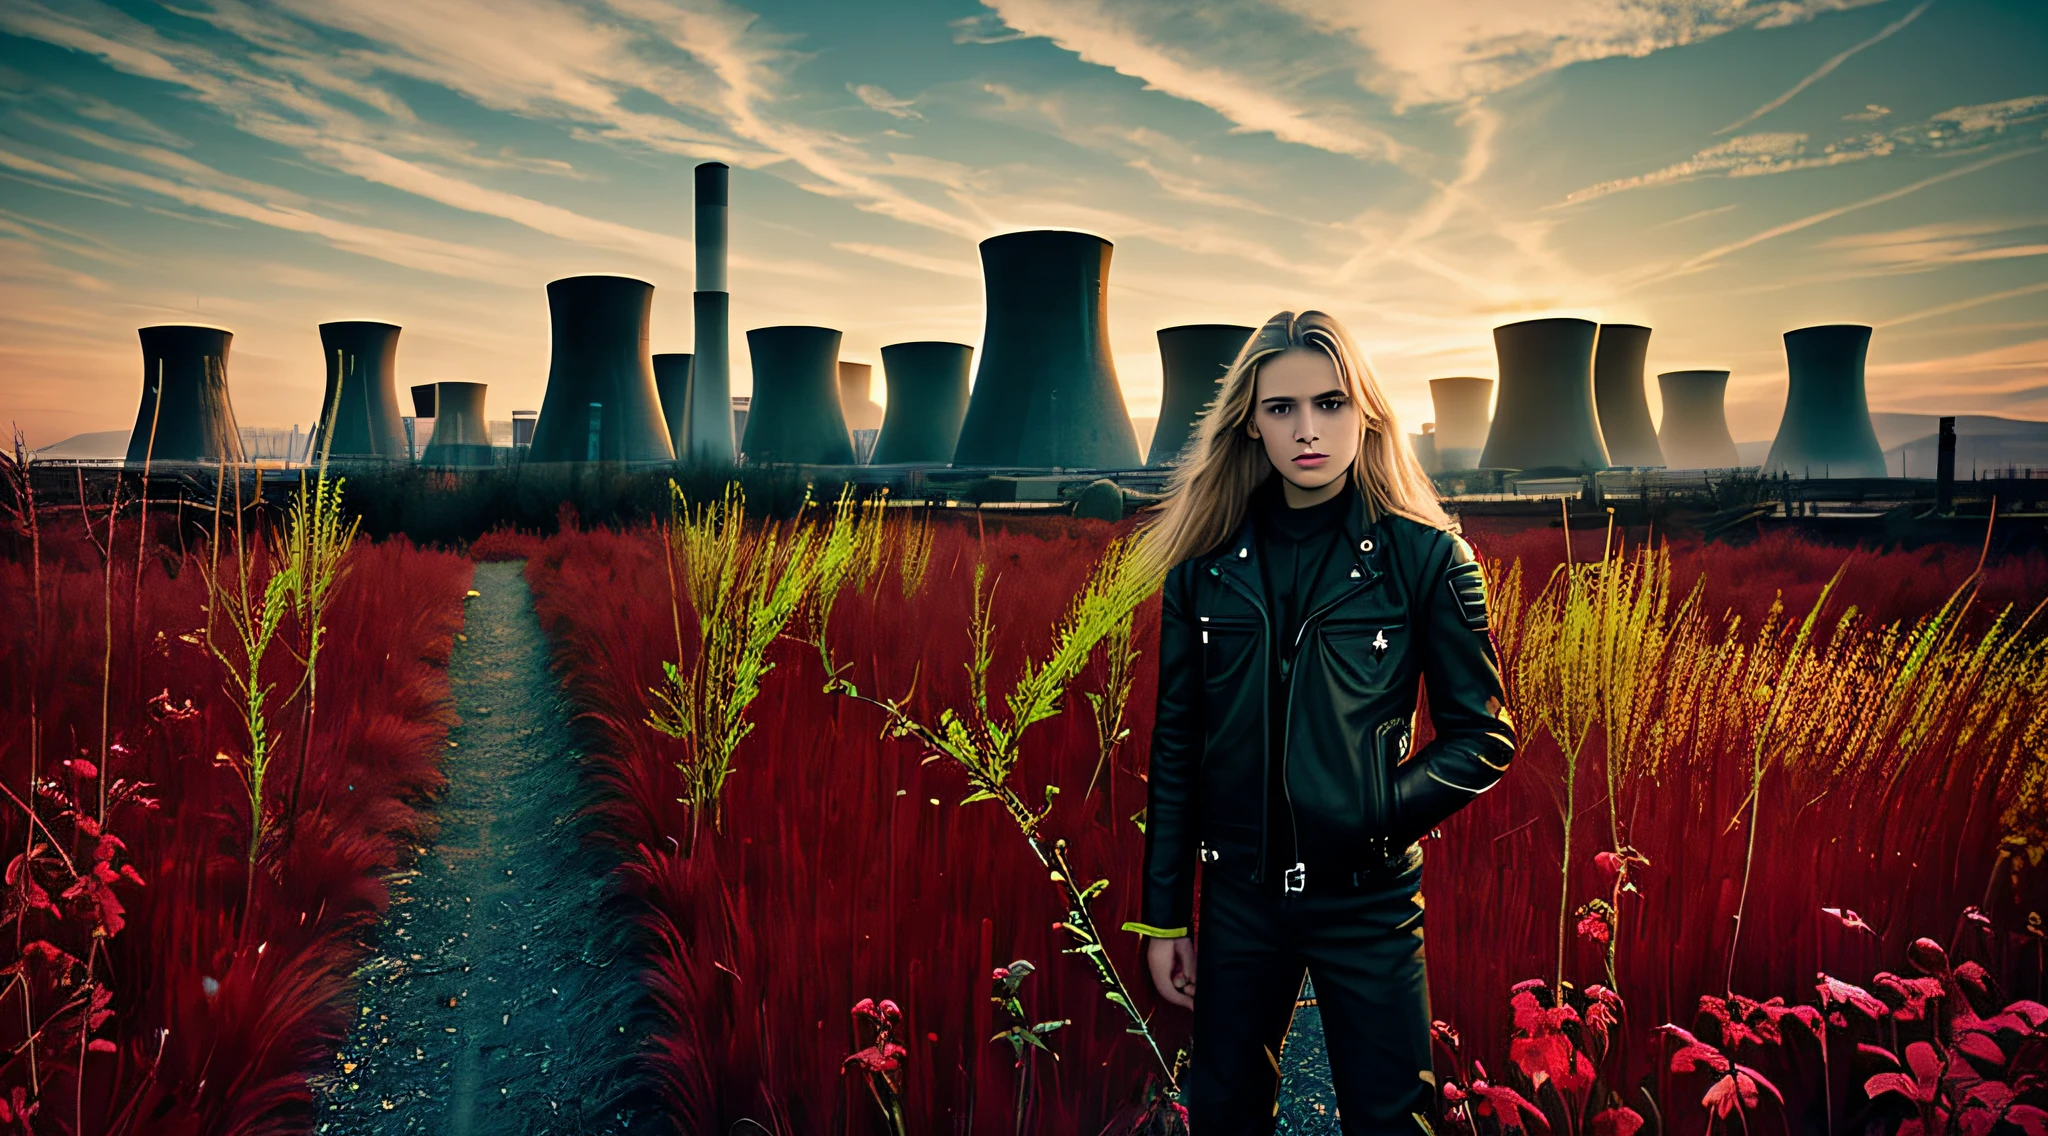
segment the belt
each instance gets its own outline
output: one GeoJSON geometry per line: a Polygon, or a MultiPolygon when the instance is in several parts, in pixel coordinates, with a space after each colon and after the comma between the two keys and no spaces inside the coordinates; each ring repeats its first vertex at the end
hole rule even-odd
{"type": "MultiPolygon", "coordinates": [[[[1381,834],[1366,838],[1360,854],[1367,866],[1352,869],[1324,866],[1316,866],[1317,890],[1352,890],[1382,882],[1389,868],[1405,861],[1408,845],[1394,847],[1391,837],[1381,834]]],[[[1282,873],[1281,889],[1284,894],[1298,894],[1307,890],[1310,867],[1304,863],[1298,862],[1282,873]]],[[[1224,850],[1210,847],[1206,841],[1199,846],[1198,857],[1205,864],[1216,864],[1225,858],[1224,850]]],[[[1230,859],[1239,860],[1250,858],[1247,853],[1234,853],[1230,859]]]]}

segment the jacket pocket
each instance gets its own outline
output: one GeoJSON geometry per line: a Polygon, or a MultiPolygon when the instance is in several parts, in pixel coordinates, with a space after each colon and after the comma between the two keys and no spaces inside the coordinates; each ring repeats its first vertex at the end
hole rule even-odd
{"type": "Polygon", "coordinates": [[[1366,698],[1382,694],[1393,686],[1398,672],[1397,664],[1405,652],[1408,627],[1405,623],[1382,620],[1330,620],[1323,621],[1319,629],[1329,670],[1348,696],[1366,698]]]}
{"type": "Polygon", "coordinates": [[[1237,687],[1253,677],[1257,662],[1260,622],[1256,619],[1240,616],[1198,616],[1204,677],[1211,690],[1237,687]]]}

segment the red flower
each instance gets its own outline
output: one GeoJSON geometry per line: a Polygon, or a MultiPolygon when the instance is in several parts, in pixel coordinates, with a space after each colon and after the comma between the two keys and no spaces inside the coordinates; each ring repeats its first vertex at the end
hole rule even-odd
{"type": "Polygon", "coordinates": [[[1865,1093],[1873,1099],[1886,1093],[1898,1093],[1914,1104],[1920,1115],[1903,1123],[1898,1136],[1932,1136],[1947,1129],[1947,1110],[1940,1100],[1941,1081],[1945,1070],[1945,1063],[1931,1044],[1917,1040],[1907,1047],[1906,1058],[1913,1073],[1880,1073],[1866,1079],[1865,1093]]]}
{"type": "Polygon", "coordinates": [[[1579,1023],[1579,1018],[1572,1006],[1543,1007],[1532,990],[1522,990],[1511,999],[1516,1037],[1510,1041],[1509,1057],[1538,1086],[1547,1080],[1564,1094],[1588,1088],[1598,1074],[1593,1065],[1564,1032],[1565,1022],[1579,1023]]]}
{"type": "Polygon", "coordinates": [[[1860,930],[1875,936],[1876,932],[1852,910],[1843,908],[1823,907],[1822,911],[1834,917],[1846,928],[1853,930],[1860,930]]]}
{"type": "Polygon", "coordinates": [[[1548,1119],[1532,1104],[1510,1087],[1490,1085],[1484,1078],[1484,1068],[1474,1063],[1480,1077],[1472,1081],[1469,1090],[1462,1090],[1453,1083],[1445,1086],[1445,1099],[1453,1104],[1463,1103],[1479,1116],[1495,1118],[1504,1130],[1523,1131],[1522,1118],[1524,1114],[1542,1131],[1549,1132],[1548,1119]]]}
{"type": "Polygon", "coordinates": [[[1823,1007],[1838,1004],[1852,1007],[1874,1019],[1884,1017],[1888,1012],[1888,1007],[1880,1000],[1861,987],[1831,977],[1823,973],[1819,973],[1817,989],[1823,1007]]]}
{"type": "Polygon", "coordinates": [[[1577,925],[1577,933],[1582,937],[1604,946],[1610,942],[1612,937],[1612,927],[1605,916],[1597,912],[1589,912],[1581,918],[1577,925]]]}
{"type": "Polygon", "coordinates": [[[1611,881],[1620,874],[1623,868],[1623,859],[1612,851],[1602,851],[1595,856],[1595,863],[1601,872],[1604,879],[1611,881]]]}
{"type": "Polygon", "coordinates": [[[1626,1106],[1604,1110],[1593,1117],[1591,1124],[1592,1136],[1633,1136],[1645,1123],[1643,1117],[1626,1106]]]}
{"type": "Polygon", "coordinates": [[[1896,996],[1900,1004],[1893,1008],[1894,1019],[1904,1022],[1924,1020],[1928,1015],[1927,1002],[1941,997],[1944,991],[1942,981],[1936,978],[1909,978],[1881,971],[1875,978],[1874,985],[1896,996]]]}
{"type": "Polygon", "coordinates": [[[1782,1105],[1782,1095],[1763,1075],[1754,1069],[1734,1062],[1718,1049],[1701,1041],[1689,1032],[1668,1022],[1658,1028],[1679,1040],[1682,1046],[1672,1054],[1670,1071],[1680,1073],[1691,1072],[1702,1067],[1718,1075],[1702,1098],[1702,1104],[1722,1119],[1739,1109],[1745,1110],[1758,1105],[1761,1092],[1767,1092],[1782,1105]]]}

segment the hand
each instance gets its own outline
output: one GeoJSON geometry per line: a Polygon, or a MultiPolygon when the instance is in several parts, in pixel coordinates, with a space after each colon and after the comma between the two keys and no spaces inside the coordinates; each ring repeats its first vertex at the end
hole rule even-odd
{"type": "Polygon", "coordinates": [[[1196,961],[1195,944],[1190,936],[1167,939],[1148,939],[1146,945],[1146,961],[1156,989],[1162,998],[1170,1003],[1190,1010],[1194,1008],[1196,961]]]}

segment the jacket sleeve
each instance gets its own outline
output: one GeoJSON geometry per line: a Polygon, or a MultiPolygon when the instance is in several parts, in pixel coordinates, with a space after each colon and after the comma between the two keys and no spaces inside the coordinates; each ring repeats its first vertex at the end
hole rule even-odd
{"type": "Polygon", "coordinates": [[[1150,740],[1144,874],[1141,905],[1142,921],[1125,924],[1123,929],[1162,939],[1187,935],[1192,919],[1193,890],[1197,861],[1195,800],[1204,733],[1202,710],[1203,675],[1198,624],[1189,608],[1188,583],[1192,562],[1185,562],[1169,573],[1163,586],[1156,711],[1150,740]]]}
{"type": "Polygon", "coordinates": [[[1504,678],[1490,631],[1486,589],[1481,567],[1468,543],[1454,533],[1448,533],[1426,562],[1421,593],[1415,602],[1422,673],[1435,734],[1430,743],[1395,770],[1393,789],[1395,843],[1403,846],[1425,834],[1501,779],[1510,765],[1518,741],[1505,704],[1504,678]]]}

